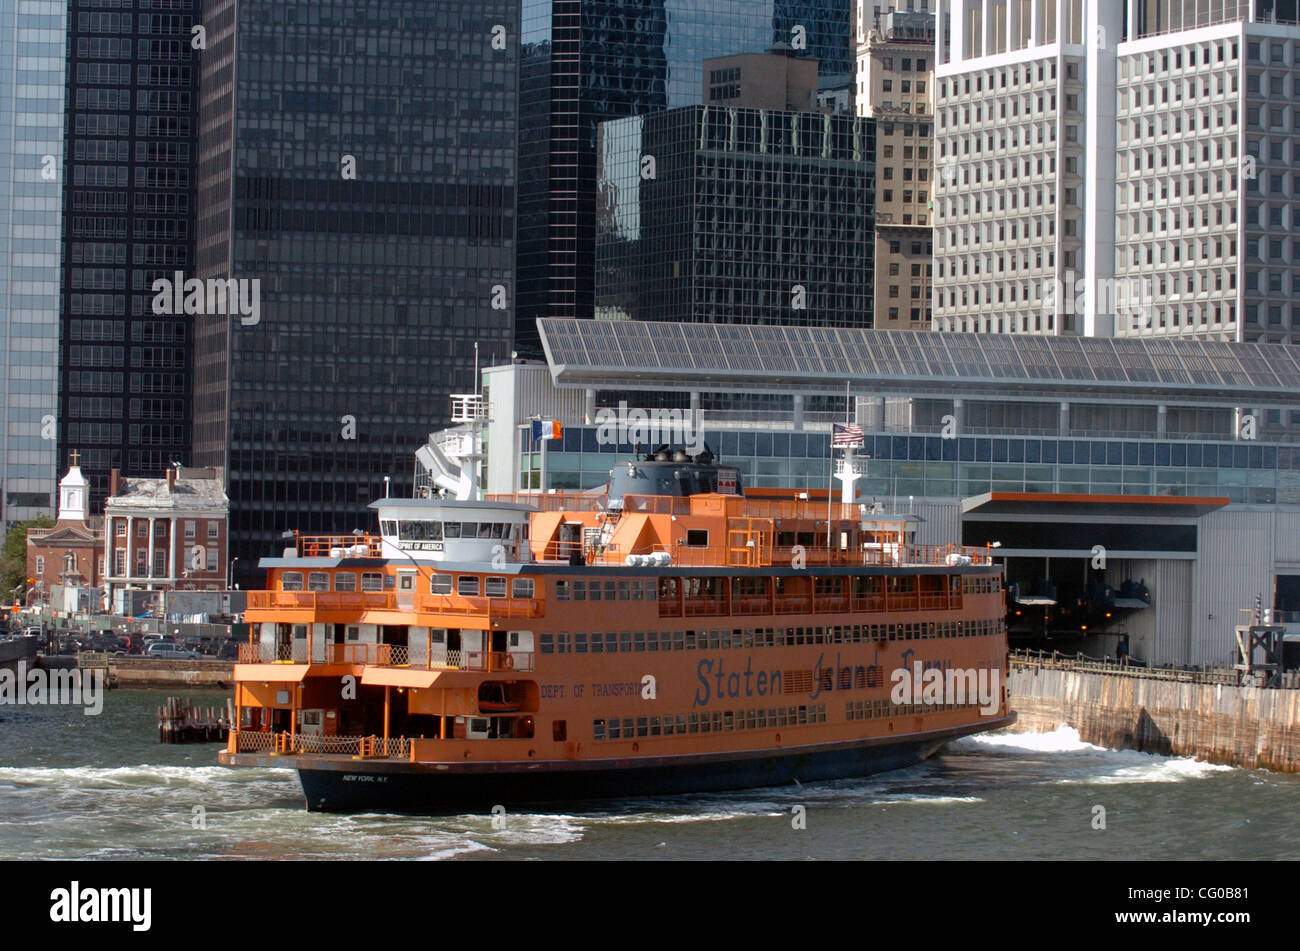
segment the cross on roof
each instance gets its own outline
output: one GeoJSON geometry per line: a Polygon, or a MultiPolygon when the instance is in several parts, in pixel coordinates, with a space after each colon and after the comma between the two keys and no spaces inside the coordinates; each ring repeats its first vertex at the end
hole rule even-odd
{"type": "Polygon", "coordinates": [[[73,450],[70,455],[71,459],[71,467],[77,467],[79,462],[79,451],[73,450]]]}

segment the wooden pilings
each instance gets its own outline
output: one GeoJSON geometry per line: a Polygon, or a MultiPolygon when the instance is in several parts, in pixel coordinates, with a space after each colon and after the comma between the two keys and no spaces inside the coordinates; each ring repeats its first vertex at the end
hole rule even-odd
{"type": "Polygon", "coordinates": [[[159,740],[163,743],[190,743],[223,742],[227,739],[231,725],[234,721],[233,700],[227,699],[225,708],[211,707],[203,709],[186,702],[178,697],[169,697],[158,710],[158,722],[159,740]]]}

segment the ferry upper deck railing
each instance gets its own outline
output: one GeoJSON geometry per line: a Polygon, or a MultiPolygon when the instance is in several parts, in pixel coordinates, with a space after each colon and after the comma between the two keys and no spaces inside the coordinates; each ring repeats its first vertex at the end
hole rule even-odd
{"type": "Polygon", "coordinates": [[[294,547],[299,557],[368,557],[377,558],[382,556],[382,545],[380,537],[367,534],[361,535],[302,535],[294,532],[294,547]]]}
{"type": "Polygon", "coordinates": [[[431,644],[378,644],[372,643],[318,644],[311,635],[288,642],[252,642],[238,645],[238,664],[306,664],[362,666],[391,666],[435,670],[439,669],[490,672],[519,670],[528,672],[534,668],[535,653],[527,650],[493,651],[448,649],[431,644]]]}
{"type": "Polygon", "coordinates": [[[538,618],[545,614],[545,598],[497,598],[417,593],[413,595],[395,592],[334,592],[265,590],[248,592],[246,611],[272,610],[327,611],[402,611],[418,613],[488,618],[538,618]]]}

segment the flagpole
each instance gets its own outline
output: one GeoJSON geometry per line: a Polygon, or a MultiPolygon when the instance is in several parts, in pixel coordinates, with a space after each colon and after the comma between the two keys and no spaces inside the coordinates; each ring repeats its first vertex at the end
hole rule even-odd
{"type": "Polygon", "coordinates": [[[546,473],[547,447],[549,440],[544,432],[541,439],[540,468],[540,483],[539,490],[540,494],[546,494],[546,473]]]}

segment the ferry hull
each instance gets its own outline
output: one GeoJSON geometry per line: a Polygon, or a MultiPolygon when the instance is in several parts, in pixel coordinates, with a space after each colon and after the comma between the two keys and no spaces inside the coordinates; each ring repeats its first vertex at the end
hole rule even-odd
{"type": "Polygon", "coordinates": [[[536,805],[746,789],[860,777],[913,765],[929,757],[948,741],[966,735],[1004,728],[1014,721],[1015,713],[996,720],[925,733],[777,752],[770,750],[714,757],[677,757],[648,762],[607,761],[530,764],[421,764],[373,761],[303,762],[297,765],[308,811],[345,813],[368,811],[432,814],[487,812],[496,804],[511,809],[536,805]]]}

